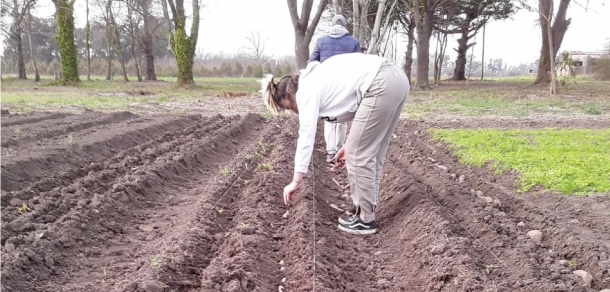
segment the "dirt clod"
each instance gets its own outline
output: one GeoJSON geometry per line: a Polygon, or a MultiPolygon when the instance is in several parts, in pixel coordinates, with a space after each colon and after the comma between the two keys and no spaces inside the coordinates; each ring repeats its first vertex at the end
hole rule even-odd
{"type": "Polygon", "coordinates": [[[528,232],[527,235],[532,241],[534,243],[537,245],[540,245],[542,241],[543,235],[541,231],[537,230],[532,230],[528,232]]]}
{"type": "Polygon", "coordinates": [[[163,290],[162,286],[156,282],[150,281],[143,283],[140,285],[139,286],[140,289],[138,290],[145,292],[162,292],[163,290]]]}
{"type": "Polygon", "coordinates": [[[591,274],[583,270],[576,270],[572,273],[577,276],[578,276],[582,279],[585,284],[585,285],[589,286],[593,278],[591,274]]]}

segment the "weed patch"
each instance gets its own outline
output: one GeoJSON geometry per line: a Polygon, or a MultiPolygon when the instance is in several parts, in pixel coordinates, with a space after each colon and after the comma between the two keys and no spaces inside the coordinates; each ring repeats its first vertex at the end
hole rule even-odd
{"type": "Polygon", "coordinates": [[[545,188],[564,194],[581,194],[610,192],[610,129],[598,130],[560,130],[548,128],[540,130],[514,130],[504,131],[487,129],[481,130],[449,130],[431,129],[434,139],[444,141],[453,149],[463,164],[479,166],[488,165],[497,175],[509,170],[516,170],[521,174],[516,186],[518,192],[525,192],[537,185],[541,185],[545,188]]]}

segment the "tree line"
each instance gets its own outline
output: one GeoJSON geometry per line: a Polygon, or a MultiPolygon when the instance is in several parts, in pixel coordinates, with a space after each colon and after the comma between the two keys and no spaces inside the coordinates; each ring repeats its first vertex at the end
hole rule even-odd
{"type": "MultiPolygon", "coordinates": [[[[129,81],[127,72],[134,72],[138,80],[156,80],[157,71],[155,61],[173,59],[175,63],[175,74],[180,85],[193,84],[193,73],[220,74],[233,76],[255,76],[266,69],[284,73],[288,68],[285,63],[264,68],[264,44],[258,34],[252,33],[249,39],[251,45],[249,52],[250,62],[225,62],[224,66],[198,67],[195,51],[198,39],[201,0],[193,0],[187,16],[184,0],[86,0],[86,26],[82,30],[74,27],[74,0],[53,0],[56,10],[53,19],[41,19],[31,16],[37,0],[2,0],[3,31],[10,45],[6,47],[5,58],[11,55],[20,79],[26,78],[26,59],[37,69],[36,61],[49,64],[59,59],[60,83],[73,84],[80,82],[79,72],[85,71],[88,80],[92,73],[99,74],[101,61],[105,61],[106,78],[110,79],[117,72],[125,81],[129,81]]],[[[407,47],[400,50],[404,52],[404,68],[412,84],[421,89],[430,89],[429,76],[433,77],[434,83],[440,82],[441,73],[447,70],[448,62],[453,63],[453,80],[466,80],[472,74],[473,62],[472,48],[477,44],[473,40],[477,34],[483,33],[483,48],[485,27],[490,22],[509,18],[522,8],[538,15],[541,34],[541,48],[536,71],[536,83],[552,83],[555,78],[554,62],[564,36],[571,22],[565,13],[573,0],[378,0],[320,0],[320,4],[314,12],[313,0],[303,0],[299,14],[296,0],[287,0],[287,6],[294,31],[296,69],[304,68],[308,58],[310,45],[319,21],[336,13],[342,13],[348,20],[348,29],[360,42],[364,52],[371,54],[386,55],[393,51],[391,38],[398,33],[405,34],[408,40],[407,47]],[[458,54],[456,60],[446,60],[446,51],[449,46],[454,47],[458,54]],[[458,35],[457,44],[448,44],[448,35],[458,35]],[[411,80],[411,70],[415,70],[415,79],[411,80]]],[[[484,61],[480,61],[480,68],[490,68],[484,61]]],[[[486,70],[480,70],[482,79],[486,70]]]]}

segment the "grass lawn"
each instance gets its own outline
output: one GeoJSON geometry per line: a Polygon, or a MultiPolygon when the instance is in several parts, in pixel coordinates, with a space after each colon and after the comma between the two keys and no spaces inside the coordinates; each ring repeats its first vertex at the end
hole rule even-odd
{"type": "Polygon", "coordinates": [[[511,130],[505,131],[489,129],[479,130],[450,130],[430,129],[434,139],[444,141],[453,149],[463,164],[482,167],[487,164],[499,175],[507,170],[517,170],[521,175],[516,185],[518,192],[526,192],[536,185],[540,185],[547,189],[563,194],[575,194],[606,193],[610,192],[610,129],[596,130],[582,130],[554,129],[548,128],[540,130],[511,130]]]}
{"type": "Polygon", "coordinates": [[[65,107],[76,106],[99,110],[128,110],[131,105],[149,103],[164,104],[178,102],[186,104],[228,94],[241,95],[249,95],[254,94],[260,89],[260,84],[256,78],[195,78],[196,85],[191,87],[183,88],[175,86],[175,81],[168,78],[162,78],[158,81],[148,82],[138,82],[134,80],[126,82],[116,80],[106,81],[97,76],[90,81],[82,80],[77,87],[57,86],[52,78],[46,77],[36,86],[32,80],[18,80],[14,78],[4,78],[1,85],[2,95],[2,104],[11,106],[13,111],[20,112],[45,109],[61,109],[65,107]]]}
{"type": "Polygon", "coordinates": [[[610,100],[607,95],[610,90],[610,82],[602,82],[583,79],[572,80],[559,88],[560,94],[551,96],[547,85],[532,85],[533,79],[519,78],[506,78],[495,80],[460,82],[445,81],[431,91],[412,90],[403,114],[409,118],[436,117],[453,117],[458,116],[465,117],[535,117],[543,115],[556,115],[567,116],[582,115],[597,116],[610,114],[610,100]]]}

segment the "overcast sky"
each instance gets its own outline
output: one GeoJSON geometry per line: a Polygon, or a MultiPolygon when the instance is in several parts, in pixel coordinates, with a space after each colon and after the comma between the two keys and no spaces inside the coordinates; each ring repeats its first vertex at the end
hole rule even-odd
{"type": "MultiPolygon", "coordinates": [[[[286,0],[201,0],[204,6],[201,13],[200,33],[197,48],[198,52],[232,54],[248,46],[247,36],[254,30],[258,30],[267,42],[265,51],[267,55],[281,56],[294,55],[294,35],[288,10],[286,0]]],[[[523,10],[508,20],[493,22],[487,25],[485,59],[494,58],[501,58],[510,65],[516,65],[523,62],[532,62],[538,57],[541,45],[540,30],[537,26],[537,14],[523,10]]],[[[589,51],[602,49],[603,45],[610,36],[610,0],[589,0],[588,11],[573,2],[567,13],[572,22],[564,39],[560,50],[576,50],[589,51]]],[[[52,16],[55,10],[51,0],[39,0],[37,16],[52,16]]],[[[76,27],[85,27],[85,0],[76,0],[76,27]]],[[[454,49],[457,43],[451,35],[447,52],[450,56],[455,57],[454,49]]],[[[477,45],[474,49],[476,60],[481,58],[481,35],[477,39],[477,45]]],[[[400,56],[404,56],[405,44],[401,51],[400,56]]],[[[578,0],[583,6],[588,0],[578,0]]],[[[318,2],[314,0],[314,11],[318,2]]],[[[538,1],[530,0],[533,5],[538,1]]],[[[191,3],[187,0],[186,7],[191,3]]],[[[430,51],[434,50],[433,44],[430,51]]]]}

